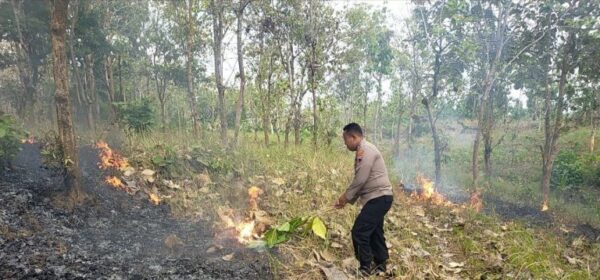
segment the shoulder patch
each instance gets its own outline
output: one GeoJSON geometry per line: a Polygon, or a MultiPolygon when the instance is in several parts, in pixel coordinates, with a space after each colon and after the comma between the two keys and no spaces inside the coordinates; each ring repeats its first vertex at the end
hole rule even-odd
{"type": "Polygon", "coordinates": [[[359,149],[358,151],[357,149],[356,156],[357,160],[360,160],[358,161],[362,160],[363,156],[364,158],[365,153],[364,149],[359,149]]]}

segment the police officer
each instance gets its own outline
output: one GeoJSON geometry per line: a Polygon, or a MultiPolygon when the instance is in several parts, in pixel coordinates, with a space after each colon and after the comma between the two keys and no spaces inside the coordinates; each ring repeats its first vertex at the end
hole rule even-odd
{"type": "Polygon", "coordinates": [[[386,262],[389,257],[384,235],[384,217],[391,207],[393,200],[392,188],[384,161],[380,152],[375,146],[364,139],[363,132],[360,126],[355,123],[350,123],[343,128],[343,137],[346,147],[351,151],[355,151],[355,158],[354,167],[355,171],[353,180],[347,189],[339,198],[333,207],[340,210],[348,203],[354,204],[358,200],[363,206],[355,221],[352,231],[352,238],[355,256],[360,262],[359,272],[364,276],[386,272],[386,262]]]}

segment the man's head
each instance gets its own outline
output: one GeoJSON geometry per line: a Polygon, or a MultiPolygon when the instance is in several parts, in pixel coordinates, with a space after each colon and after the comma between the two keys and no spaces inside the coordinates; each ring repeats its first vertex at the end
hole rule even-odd
{"type": "Polygon", "coordinates": [[[351,151],[356,151],[360,143],[363,138],[363,132],[361,127],[356,123],[350,123],[343,128],[343,136],[344,142],[347,148],[351,151]]]}

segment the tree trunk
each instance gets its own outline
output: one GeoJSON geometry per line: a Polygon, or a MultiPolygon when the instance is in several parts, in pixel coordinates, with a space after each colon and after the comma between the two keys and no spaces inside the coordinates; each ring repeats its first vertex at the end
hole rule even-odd
{"type": "Polygon", "coordinates": [[[114,84],[113,67],[114,59],[111,55],[107,55],[105,59],[105,79],[107,87],[108,93],[109,110],[110,114],[109,119],[110,119],[110,123],[114,123],[116,120],[116,115],[114,105],[115,99],[114,84]]]}
{"type": "Polygon", "coordinates": [[[316,149],[318,141],[318,109],[316,89],[315,73],[316,71],[316,48],[315,43],[313,43],[311,53],[311,62],[309,75],[311,91],[312,95],[313,119],[313,148],[316,149]]]}
{"type": "Polygon", "coordinates": [[[212,17],[213,25],[213,49],[215,68],[215,77],[218,95],[218,107],[220,123],[220,133],[222,145],[227,145],[227,126],[225,102],[225,89],[223,83],[223,61],[222,50],[223,28],[223,3],[220,1],[211,0],[212,17]]]}
{"type": "Polygon", "coordinates": [[[79,72],[79,69],[75,54],[74,48],[75,28],[78,18],[78,0],[72,2],[71,6],[73,11],[71,18],[70,26],[69,47],[72,69],[76,84],[76,91],[78,104],[79,106],[86,105],[86,102],[83,90],[83,85],[81,76],[79,72]]]}
{"type": "Polygon", "coordinates": [[[79,168],[79,160],[76,140],[72,117],[72,109],[69,94],[68,67],[66,52],[65,40],[68,4],[68,0],[54,0],[53,5],[51,24],[51,35],[53,66],[53,71],[55,86],[55,98],[57,113],[57,120],[60,142],[63,152],[63,160],[65,171],[65,184],[70,189],[69,198],[69,205],[78,204],[83,200],[84,196],[81,180],[81,172],[79,168]]]}
{"type": "Polygon", "coordinates": [[[94,110],[96,110],[98,101],[96,94],[96,89],[93,60],[91,54],[87,54],[85,57],[85,67],[86,83],[87,85],[86,90],[84,93],[86,104],[87,118],[87,122],[89,127],[91,131],[96,131],[96,125],[95,121],[98,117],[98,112],[94,110]]]}
{"type": "Polygon", "coordinates": [[[382,136],[381,118],[382,96],[383,92],[382,85],[382,75],[378,74],[376,78],[377,82],[377,100],[374,125],[373,126],[374,130],[373,130],[375,138],[381,141],[383,137],[382,136]]]}
{"type": "Polygon", "coordinates": [[[195,137],[198,137],[200,133],[200,129],[198,116],[196,99],[194,89],[194,80],[192,70],[194,62],[194,53],[192,35],[194,31],[194,20],[192,16],[193,4],[194,0],[188,0],[187,26],[186,43],[186,50],[187,58],[186,62],[187,72],[187,82],[188,100],[190,107],[190,111],[191,115],[193,132],[195,137]]]}
{"type": "Polygon", "coordinates": [[[430,127],[432,133],[432,137],[434,144],[434,153],[435,175],[435,185],[440,186],[442,180],[441,169],[441,145],[437,131],[436,120],[432,112],[431,103],[438,95],[438,87],[440,71],[441,63],[441,50],[437,50],[435,55],[434,68],[432,87],[432,94],[430,98],[423,98],[422,102],[425,106],[428,116],[430,127]]]}
{"type": "Polygon", "coordinates": [[[245,76],[243,56],[243,40],[242,36],[243,24],[243,18],[245,6],[247,5],[248,1],[244,0],[245,1],[240,1],[240,6],[236,12],[237,18],[237,27],[236,31],[237,47],[237,53],[239,73],[240,82],[240,86],[239,95],[236,104],[235,119],[234,144],[237,145],[240,130],[242,111],[243,113],[246,77],[245,76]]]}
{"type": "Polygon", "coordinates": [[[554,120],[551,121],[552,115],[552,107],[550,83],[548,79],[546,84],[544,129],[545,133],[545,141],[542,150],[542,177],[541,188],[543,199],[542,210],[547,210],[550,190],[550,180],[554,162],[558,147],[557,143],[559,138],[563,123],[563,115],[564,105],[565,89],[567,82],[567,76],[570,71],[570,66],[568,62],[568,58],[573,50],[574,40],[574,35],[572,31],[568,33],[560,67],[560,75],[558,89],[558,95],[554,112],[554,120]]]}
{"type": "Polygon", "coordinates": [[[403,112],[401,104],[401,98],[399,98],[399,100],[396,114],[397,118],[396,123],[396,129],[394,137],[393,151],[393,155],[395,156],[399,156],[400,154],[400,147],[401,127],[401,121],[403,112]]]}
{"type": "Polygon", "coordinates": [[[596,126],[595,115],[593,111],[591,114],[591,130],[589,143],[589,147],[590,153],[593,153],[595,150],[595,141],[597,130],[596,126]]]}

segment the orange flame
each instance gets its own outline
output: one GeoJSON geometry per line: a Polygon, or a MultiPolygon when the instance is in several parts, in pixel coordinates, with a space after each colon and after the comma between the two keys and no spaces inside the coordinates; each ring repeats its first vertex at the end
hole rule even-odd
{"type": "Polygon", "coordinates": [[[107,176],[105,180],[106,183],[115,187],[120,188],[124,188],[125,186],[119,178],[115,176],[107,176]]]}
{"type": "Polygon", "coordinates": [[[28,144],[34,144],[35,142],[35,140],[33,136],[31,136],[26,139],[22,139],[21,142],[23,144],[27,143],[28,144]]]}
{"type": "Polygon", "coordinates": [[[442,204],[446,201],[444,197],[439,193],[435,191],[435,185],[433,181],[427,178],[420,174],[418,174],[416,178],[417,184],[420,185],[422,190],[419,195],[415,191],[411,196],[415,197],[421,200],[427,201],[431,201],[435,204],[442,204]]]}
{"type": "Polygon", "coordinates": [[[225,228],[234,231],[236,236],[235,237],[240,243],[245,244],[249,242],[259,234],[261,230],[257,230],[257,223],[253,214],[251,214],[258,210],[258,205],[257,201],[260,195],[263,191],[259,187],[253,186],[248,189],[249,201],[249,207],[250,211],[247,213],[249,217],[241,219],[236,219],[234,209],[219,209],[218,214],[225,228]]]}
{"type": "Polygon", "coordinates": [[[249,201],[249,203],[250,209],[255,210],[259,209],[258,208],[258,204],[257,200],[261,193],[262,193],[262,189],[259,188],[255,186],[253,186],[248,189],[249,201]]]}
{"type": "Polygon", "coordinates": [[[161,199],[157,194],[153,193],[149,193],[149,198],[151,202],[155,205],[156,205],[160,204],[161,200],[161,199]]]}
{"type": "Polygon", "coordinates": [[[481,191],[479,190],[475,190],[475,191],[471,193],[470,200],[470,207],[476,211],[476,212],[480,212],[483,207],[483,201],[480,196],[481,196],[481,191]]]}
{"type": "Polygon", "coordinates": [[[116,153],[110,148],[106,142],[101,140],[96,143],[96,148],[100,149],[99,155],[100,159],[98,166],[103,169],[114,168],[121,170],[123,170],[129,167],[129,163],[128,163],[127,159],[116,153]]]}
{"type": "Polygon", "coordinates": [[[548,201],[546,200],[544,200],[541,210],[541,211],[545,211],[549,210],[548,201]]]}

